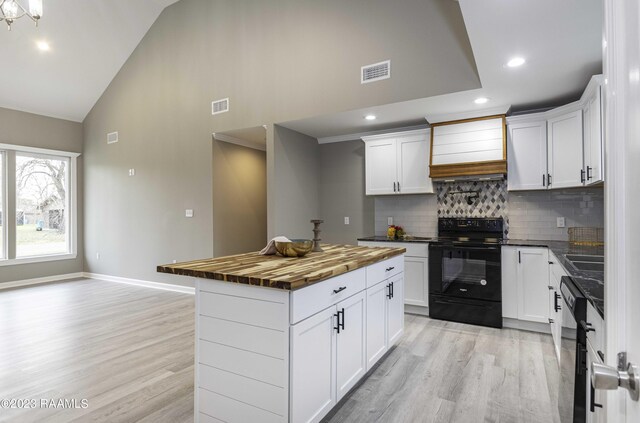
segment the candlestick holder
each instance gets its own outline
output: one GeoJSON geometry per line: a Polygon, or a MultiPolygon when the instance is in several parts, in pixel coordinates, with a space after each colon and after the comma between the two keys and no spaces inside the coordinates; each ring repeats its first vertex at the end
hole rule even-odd
{"type": "Polygon", "coordinates": [[[320,231],[319,226],[322,222],[323,224],[323,220],[316,219],[309,221],[314,224],[314,228],[313,230],[314,236],[313,243],[313,252],[323,252],[322,247],[321,249],[320,244],[321,238],[320,240],[319,235],[320,231]]]}

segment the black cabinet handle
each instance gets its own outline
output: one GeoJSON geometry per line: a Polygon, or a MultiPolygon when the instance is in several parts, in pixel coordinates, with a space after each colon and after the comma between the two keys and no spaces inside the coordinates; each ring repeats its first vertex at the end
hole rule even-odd
{"type": "Polygon", "coordinates": [[[592,413],[595,412],[595,408],[603,408],[602,404],[599,404],[595,403],[595,389],[592,384],[593,383],[589,382],[590,386],[590,410],[592,413]]]}
{"type": "Polygon", "coordinates": [[[394,192],[396,192],[396,182],[393,183],[394,187],[394,192]]]}
{"type": "Polygon", "coordinates": [[[550,290],[553,290],[555,288],[552,286],[548,286],[549,291],[550,290]]]}
{"type": "Polygon", "coordinates": [[[388,284],[387,285],[388,291],[387,295],[386,295],[388,299],[391,299],[392,297],[392,284],[390,283],[388,284]]]}
{"type": "Polygon", "coordinates": [[[391,282],[390,286],[391,288],[391,298],[394,298],[394,282],[391,282]]]}
{"type": "Polygon", "coordinates": [[[343,307],[337,314],[338,314],[338,325],[343,331],[345,328],[345,324],[344,326],[345,318],[345,312],[343,307]],[[341,320],[340,318],[341,315],[341,320]]]}
{"type": "Polygon", "coordinates": [[[336,330],[339,335],[340,331],[340,311],[333,315],[336,317],[336,326],[334,326],[335,331],[336,330]]]}
{"type": "Polygon", "coordinates": [[[542,177],[542,184],[544,188],[546,185],[546,180],[545,182],[546,175],[543,174],[542,177]]]}
{"type": "Polygon", "coordinates": [[[390,271],[396,268],[393,266],[391,267],[389,267],[385,269],[386,272],[390,271]]]}
{"type": "Polygon", "coordinates": [[[344,286],[343,287],[339,287],[338,289],[333,290],[333,293],[336,294],[346,289],[348,287],[344,286]]]}
{"type": "Polygon", "coordinates": [[[399,193],[401,191],[400,187],[400,183],[398,182],[397,181],[398,191],[399,193]]]}
{"type": "Polygon", "coordinates": [[[561,297],[562,296],[557,293],[558,292],[554,292],[554,308],[556,312],[560,311],[561,309],[560,304],[559,306],[558,301],[561,297]]]}
{"type": "Polygon", "coordinates": [[[547,174],[547,182],[548,186],[551,186],[552,182],[551,175],[549,174],[547,174]]]}
{"type": "Polygon", "coordinates": [[[580,323],[580,325],[585,332],[586,333],[592,331],[596,332],[594,331],[596,330],[591,327],[591,323],[588,323],[583,320],[581,320],[580,323]]]}
{"type": "Polygon", "coordinates": [[[553,265],[554,263],[555,262],[549,261],[548,264],[553,265]]]}
{"type": "Polygon", "coordinates": [[[604,362],[604,353],[602,351],[598,350],[597,353],[601,360],[604,362]]]}
{"type": "Polygon", "coordinates": [[[585,170],[583,169],[580,170],[581,175],[580,179],[582,184],[583,183],[585,182],[585,170]]]}
{"type": "Polygon", "coordinates": [[[554,322],[554,320],[550,318],[548,320],[550,324],[553,324],[554,322]]]}
{"type": "Polygon", "coordinates": [[[591,180],[592,179],[591,172],[592,168],[589,166],[587,166],[587,173],[586,171],[587,180],[591,180]]]}
{"type": "Polygon", "coordinates": [[[518,262],[521,263],[521,253],[522,252],[518,251],[518,262]]]}

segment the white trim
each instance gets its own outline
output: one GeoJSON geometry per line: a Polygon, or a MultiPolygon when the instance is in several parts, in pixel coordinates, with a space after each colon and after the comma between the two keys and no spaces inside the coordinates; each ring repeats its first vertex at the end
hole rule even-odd
{"type": "Polygon", "coordinates": [[[0,283],[0,290],[41,284],[53,282],[64,281],[72,279],[84,278],[84,274],[81,272],[67,274],[57,275],[44,277],[29,279],[0,283]]]}
{"type": "Polygon", "coordinates": [[[551,326],[547,323],[533,322],[503,317],[503,328],[508,328],[527,331],[540,333],[551,334],[551,326]]]}
{"type": "Polygon", "coordinates": [[[0,143],[0,149],[5,150],[10,150],[20,152],[58,156],[65,156],[71,158],[79,157],[82,153],[64,151],[25,146],[8,144],[0,143]]]}
{"type": "Polygon", "coordinates": [[[429,316],[429,308],[424,306],[418,306],[404,303],[406,304],[404,306],[405,314],[410,314],[424,316],[429,316]]]}
{"type": "Polygon", "coordinates": [[[83,275],[87,278],[119,283],[134,285],[150,288],[190,294],[195,294],[195,287],[191,287],[172,284],[149,281],[122,277],[84,272],[83,275]]]}
{"type": "Polygon", "coordinates": [[[213,133],[213,138],[219,141],[229,143],[263,151],[266,151],[266,141],[264,145],[253,142],[221,133],[213,133]]]}
{"type": "Polygon", "coordinates": [[[64,253],[62,254],[57,254],[27,257],[0,260],[0,267],[4,266],[8,266],[30,264],[35,263],[57,261],[77,259],[77,253],[64,253]]]}
{"type": "Polygon", "coordinates": [[[359,140],[364,137],[370,137],[380,135],[388,135],[392,133],[415,131],[427,129],[429,128],[429,124],[424,124],[383,130],[381,130],[364,132],[318,138],[318,144],[324,144],[348,141],[359,140]]]}

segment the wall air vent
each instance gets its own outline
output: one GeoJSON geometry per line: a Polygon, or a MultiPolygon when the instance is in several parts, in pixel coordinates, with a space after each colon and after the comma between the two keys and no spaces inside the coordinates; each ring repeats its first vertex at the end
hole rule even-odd
{"type": "Polygon", "coordinates": [[[368,83],[390,78],[390,60],[389,60],[361,67],[361,84],[368,83]]]}
{"type": "Polygon", "coordinates": [[[229,98],[227,98],[218,100],[212,102],[212,115],[214,115],[227,112],[229,111],[229,98]]]}
{"type": "Polygon", "coordinates": [[[117,143],[119,138],[118,137],[118,132],[112,132],[107,134],[107,144],[110,144],[117,143]]]}

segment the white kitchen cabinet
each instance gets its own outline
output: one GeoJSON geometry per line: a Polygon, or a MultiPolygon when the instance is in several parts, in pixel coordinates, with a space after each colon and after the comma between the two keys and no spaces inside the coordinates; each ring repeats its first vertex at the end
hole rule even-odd
{"type": "Polygon", "coordinates": [[[551,189],[573,187],[584,185],[582,176],[583,168],[583,133],[582,110],[576,110],[549,119],[547,123],[548,139],[548,163],[549,173],[547,181],[547,186],[551,189]]]}
{"type": "Polygon", "coordinates": [[[337,313],[341,313],[340,332],[337,337],[336,367],[337,401],[340,401],[345,394],[349,392],[366,372],[366,293],[363,291],[337,304],[337,313]]]}
{"type": "Polygon", "coordinates": [[[337,334],[334,328],[337,324],[336,307],[334,306],[318,313],[292,327],[291,332],[291,416],[293,422],[312,422],[319,421],[336,403],[336,348],[337,334]]]}
{"type": "Polygon", "coordinates": [[[366,195],[380,195],[433,193],[433,186],[429,174],[429,129],[419,130],[388,134],[363,137],[365,143],[366,195]]]}
{"type": "Polygon", "coordinates": [[[507,151],[508,173],[508,190],[531,190],[546,189],[547,167],[547,120],[539,114],[534,114],[523,117],[519,116],[508,119],[508,146],[507,151]]]}
{"type": "Polygon", "coordinates": [[[367,289],[367,318],[366,322],[367,330],[367,372],[377,362],[400,337],[403,332],[404,324],[403,275],[402,273],[383,281],[372,287],[367,289]]]}
{"type": "Polygon", "coordinates": [[[602,112],[601,89],[599,79],[594,79],[585,92],[587,96],[583,110],[584,126],[584,173],[585,185],[589,185],[602,182],[604,180],[603,163],[603,144],[602,121],[602,112]]]}
{"type": "Polygon", "coordinates": [[[401,248],[405,248],[406,252],[404,256],[404,301],[405,305],[418,306],[424,308],[425,312],[428,307],[428,243],[402,242],[381,242],[359,241],[358,246],[401,248]]]}
{"type": "Polygon", "coordinates": [[[549,323],[549,290],[548,249],[535,247],[505,247],[502,250],[503,317],[514,318],[524,321],[544,323],[549,323]],[[517,303],[517,309],[513,306],[517,303]]]}

